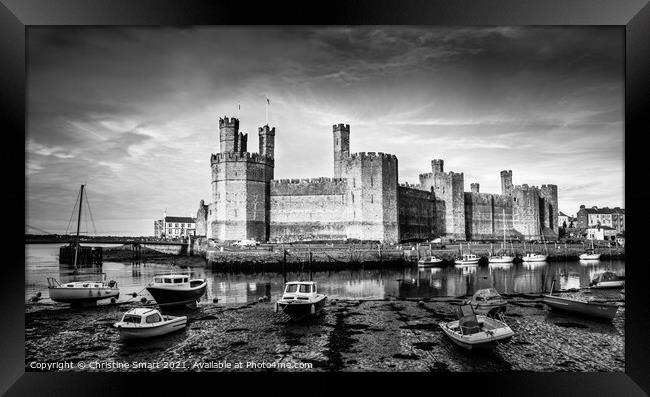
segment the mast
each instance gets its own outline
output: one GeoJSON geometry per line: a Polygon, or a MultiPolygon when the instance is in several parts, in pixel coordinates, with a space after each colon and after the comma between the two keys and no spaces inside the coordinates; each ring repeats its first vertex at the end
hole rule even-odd
{"type": "Polygon", "coordinates": [[[502,212],[503,230],[503,248],[504,254],[507,249],[506,244],[506,230],[505,215],[505,211],[503,208],[502,212]]]}
{"type": "Polygon", "coordinates": [[[79,207],[78,218],[76,236],[75,257],[74,262],[74,271],[76,274],[77,270],[77,265],[79,248],[80,242],[79,244],[80,224],[82,210],[83,196],[84,186],[82,183],[80,190],[80,198],[79,207]]]}

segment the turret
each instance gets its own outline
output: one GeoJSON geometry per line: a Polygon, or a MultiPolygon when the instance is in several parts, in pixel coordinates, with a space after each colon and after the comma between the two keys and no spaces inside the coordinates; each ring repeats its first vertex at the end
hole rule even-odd
{"type": "Polygon", "coordinates": [[[333,126],[334,155],[334,178],[341,178],[341,161],[344,159],[349,157],[350,153],[349,145],[350,133],[350,128],[349,124],[338,124],[333,126]]]}
{"type": "Polygon", "coordinates": [[[264,127],[259,127],[259,151],[260,155],[269,157],[274,158],[275,132],[275,127],[271,128],[267,125],[262,126],[264,127]]]}
{"type": "Polygon", "coordinates": [[[444,160],[440,159],[435,159],[431,161],[432,172],[435,173],[440,173],[444,172],[444,160]]]}
{"type": "Polygon", "coordinates": [[[512,194],[513,187],[512,180],[512,170],[504,170],[500,172],[501,178],[502,195],[508,195],[512,194]]]}
{"type": "Polygon", "coordinates": [[[471,192],[475,193],[479,193],[479,183],[471,183],[471,192]]]}
{"type": "Polygon", "coordinates": [[[241,132],[239,134],[239,152],[242,154],[247,152],[247,142],[248,134],[243,134],[245,133],[241,132]]]}
{"type": "Polygon", "coordinates": [[[225,117],[219,119],[220,137],[220,152],[239,152],[239,120],[233,117],[231,118],[225,117]]]}

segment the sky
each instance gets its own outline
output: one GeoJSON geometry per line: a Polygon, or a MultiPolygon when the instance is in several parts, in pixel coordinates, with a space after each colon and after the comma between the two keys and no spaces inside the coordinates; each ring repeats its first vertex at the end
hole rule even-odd
{"type": "Polygon", "coordinates": [[[195,216],[200,200],[210,197],[210,155],[219,151],[218,117],[240,116],[240,130],[249,134],[248,151],[258,151],[257,129],[266,123],[266,97],[270,100],[267,123],[276,128],[275,179],[333,176],[332,124],[351,124],[350,152],[383,152],[398,155],[399,182],[417,183],[419,173],[431,172],[431,159],[444,159],[445,171],[464,172],[466,192],[477,181],[482,192],[500,193],[500,170],[513,170],[513,184],[558,184],[559,210],[573,216],[581,204],[624,207],[624,30],[618,27],[337,27],[209,27],[165,28],[29,27],[27,35],[26,233],[62,233],[75,227],[69,226],[80,185],[85,183],[93,222],[82,218],[82,232],[119,235],[153,235],[153,220],[161,218],[165,210],[169,216],[195,216]]]}

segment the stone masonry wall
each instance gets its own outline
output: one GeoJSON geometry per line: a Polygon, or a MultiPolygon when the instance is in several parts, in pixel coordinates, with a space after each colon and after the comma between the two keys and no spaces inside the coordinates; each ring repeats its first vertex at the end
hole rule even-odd
{"type": "Polygon", "coordinates": [[[406,186],[399,186],[398,190],[399,200],[399,221],[400,241],[419,240],[430,240],[435,238],[436,208],[436,204],[433,195],[429,192],[406,186]]]}
{"type": "Polygon", "coordinates": [[[464,197],[466,228],[466,240],[489,240],[494,238],[494,219],[492,198],[492,194],[469,192],[465,192],[464,197]]]}
{"type": "Polygon", "coordinates": [[[513,200],[513,228],[527,239],[537,240],[541,239],[540,233],[539,190],[535,185],[530,187],[526,184],[514,186],[512,194],[513,200]]]}

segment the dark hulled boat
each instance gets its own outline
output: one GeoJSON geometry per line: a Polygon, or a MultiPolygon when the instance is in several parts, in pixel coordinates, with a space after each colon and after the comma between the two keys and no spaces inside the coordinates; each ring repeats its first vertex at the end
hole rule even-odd
{"type": "Polygon", "coordinates": [[[203,279],[190,279],[189,274],[167,274],[165,275],[159,275],[154,277],[154,282],[148,285],[146,289],[152,296],[158,305],[162,307],[168,307],[190,305],[196,305],[197,301],[205,294],[207,285],[207,280],[203,279]]]}

